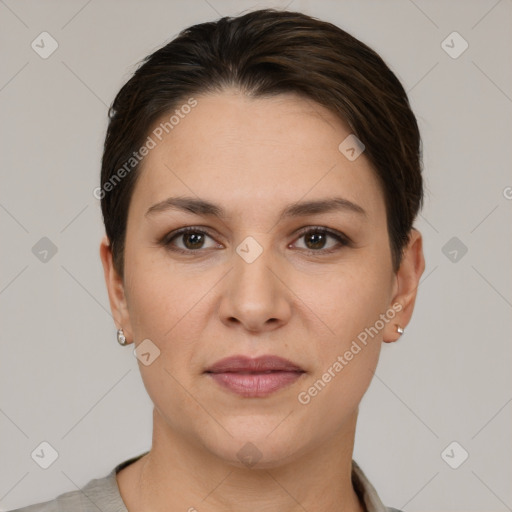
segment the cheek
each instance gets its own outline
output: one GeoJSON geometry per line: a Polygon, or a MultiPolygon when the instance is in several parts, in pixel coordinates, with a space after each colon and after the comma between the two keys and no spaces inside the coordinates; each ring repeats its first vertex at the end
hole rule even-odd
{"type": "Polygon", "coordinates": [[[316,349],[317,362],[310,377],[301,387],[296,398],[304,414],[305,436],[312,435],[316,432],[331,432],[353,417],[370,384],[377,365],[382,344],[382,334],[369,330],[379,318],[385,304],[382,292],[377,286],[363,285],[360,280],[340,279],[329,285],[331,290],[330,296],[337,304],[329,303],[324,311],[325,324],[329,323],[329,335],[319,337],[316,349]]]}
{"type": "Polygon", "coordinates": [[[180,381],[189,380],[194,372],[198,370],[197,351],[203,335],[205,323],[211,314],[209,300],[212,286],[218,281],[219,276],[209,276],[203,271],[185,273],[179,266],[170,264],[168,261],[145,259],[141,255],[126,271],[130,271],[128,308],[134,337],[137,343],[145,339],[150,339],[160,350],[159,363],[179,377],[180,381]]]}
{"type": "Polygon", "coordinates": [[[170,376],[166,373],[165,369],[174,374],[174,367],[179,367],[179,361],[187,355],[187,351],[191,350],[190,338],[179,333],[188,319],[186,312],[191,309],[191,292],[180,288],[179,281],[169,271],[139,257],[126,266],[128,298],[127,299],[129,316],[134,339],[137,347],[145,340],[149,339],[157,348],[153,350],[158,356],[150,365],[146,366],[139,360],[139,368],[149,394],[153,397],[150,387],[156,389],[168,389],[174,385],[170,376]]]}
{"type": "Polygon", "coordinates": [[[172,263],[164,251],[153,247],[145,247],[143,239],[138,242],[135,234],[127,238],[125,267],[127,279],[128,301],[129,312],[135,339],[149,338],[159,345],[164,345],[167,338],[172,336],[181,320],[187,322],[187,311],[192,311],[201,296],[200,283],[200,276],[197,280],[192,276],[188,278],[184,277],[182,269],[172,263]]]}
{"type": "MultiPolygon", "coordinates": [[[[129,312],[136,345],[149,338],[159,351],[158,356],[147,365],[139,361],[138,365],[145,388],[154,405],[161,411],[173,411],[174,418],[179,418],[204,414],[196,402],[186,390],[193,389],[195,368],[190,363],[194,356],[201,331],[200,317],[205,315],[200,299],[207,292],[200,287],[191,286],[190,281],[177,279],[174,272],[139,262],[129,281],[129,312]]],[[[180,429],[180,420],[170,420],[175,429],[180,429]]]]}
{"type": "Polygon", "coordinates": [[[144,271],[141,265],[134,274],[129,286],[130,293],[128,306],[134,332],[135,339],[149,338],[158,344],[163,344],[165,332],[170,331],[178,320],[178,316],[183,302],[187,295],[182,293],[175,281],[171,279],[167,273],[162,272],[157,275],[150,271],[144,271]]]}
{"type": "Polygon", "coordinates": [[[390,286],[389,274],[383,266],[378,264],[362,264],[364,258],[360,258],[359,262],[334,268],[330,272],[319,277],[298,282],[294,290],[312,312],[320,320],[319,325],[328,338],[336,340],[334,344],[337,348],[342,348],[344,344],[355,338],[362,331],[375,323],[388,306],[390,286]]]}
{"type": "MultiPolygon", "coordinates": [[[[360,258],[357,264],[349,265],[323,278],[323,286],[303,288],[302,293],[309,298],[304,301],[322,321],[317,323],[322,331],[317,334],[317,364],[311,377],[300,390],[305,392],[302,403],[310,401],[327,413],[329,408],[333,407],[337,414],[343,414],[355,408],[366,391],[370,383],[377,364],[382,344],[382,331],[386,324],[381,315],[386,313],[389,306],[388,302],[390,281],[388,269],[382,263],[362,264],[365,258],[360,258]]],[[[341,418],[333,418],[334,423],[341,418]]],[[[387,321],[392,321],[389,314],[387,321]]]]}

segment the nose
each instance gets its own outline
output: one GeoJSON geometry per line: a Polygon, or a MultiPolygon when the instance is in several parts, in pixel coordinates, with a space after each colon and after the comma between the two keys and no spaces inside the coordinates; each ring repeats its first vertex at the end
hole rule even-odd
{"type": "Polygon", "coordinates": [[[223,289],[219,312],[222,322],[231,328],[235,325],[251,332],[262,332],[277,329],[289,321],[292,309],[290,299],[293,294],[287,286],[285,276],[270,254],[270,249],[266,249],[253,261],[245,259],[235,252],[233,256],[233,268],[222,282],[223,289]]]}

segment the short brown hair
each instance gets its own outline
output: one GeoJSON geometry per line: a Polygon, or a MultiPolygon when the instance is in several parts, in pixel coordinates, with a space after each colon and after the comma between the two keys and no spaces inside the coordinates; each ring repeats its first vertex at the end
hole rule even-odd
{"type": "Polygon", "coordinates": [[[365,154],[371,163],[383,188],[394,271],[398,270],[413,223],[423,201],[423,185],[421,173],[421,142],[417,122],[401,83],[376,52],[354,37],[333,24],[296,12],[261,9],[236,17],[224,17],[215,22],[197,24],[182,31],[175,39],[145,58],[130,80],[119,91],[109,111],[110,118],[105,141],[101,173],[101,205],[106,231],[113,253],[114,266],[122,277],[124,269],[124,250],[129,204],[139,172],[140,163],[113,184],[114,176],[143,144],[154,122],[193,95],[222,91],[233,85],[251,97],[271,96],[288,92],[297,93],[324,106],[349,125],[352,131],[365,146],[365,154]]]}

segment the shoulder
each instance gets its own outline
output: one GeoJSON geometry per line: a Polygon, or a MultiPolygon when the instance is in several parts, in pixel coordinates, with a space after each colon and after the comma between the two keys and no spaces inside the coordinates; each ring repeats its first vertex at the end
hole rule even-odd
{"type": "Polygon", "coordinates": [[[381,500],[375,488],[371,483],[365,473],[355,460],[352,460],[352,482],[356,493],[368,512],[402,512],[401,510],[391,507],[386,507],[381,500]]]}
{"type": "Polygon", "coordinates": [[[66,492],[51,500],[29,505],[24,507],[9,511],[10,512],[98,512],[98,509],[104,512],[127,512],[119,496],[115,481],[115,473],[113,471],[106,476],[90,480],[82,489],[66,492]]]}

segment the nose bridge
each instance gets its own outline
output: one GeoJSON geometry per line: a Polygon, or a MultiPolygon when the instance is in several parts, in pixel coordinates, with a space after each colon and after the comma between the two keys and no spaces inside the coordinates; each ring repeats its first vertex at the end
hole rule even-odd
{"type": "Polygon", "coordinates": [[[275,274],[279,271],[276,267],[277,259],[273,254],[268,241],[269,237],[259,236],[258,240],[252,236],[247,236],[236,248],[236,252],[233,253],[233,269],[227,282],[227,288],[222,299],[221,313],[223,321],[232,322],[236,320],[250,330],[256,330],[261,329],[270,324],[275,325],[286,320],[289,314],[289,306],[286,296],[286,289],[275,274]]]}
{"type": "Polygon", "coordinates": [[[269,300],[269,297],[274,296],[273,289],[275,286],[274,277],[270,269],[272,265],[273,257],[268,239],[260,235],[257,240],[254,236],[247,236],[236,248],[236,253],[234,256],[234,272],[232,285],[235,293],[247,303],[250,304],[252,295],[254,304],[260,303],[259,307],[263,307],[265,302],[269,300]]]}

